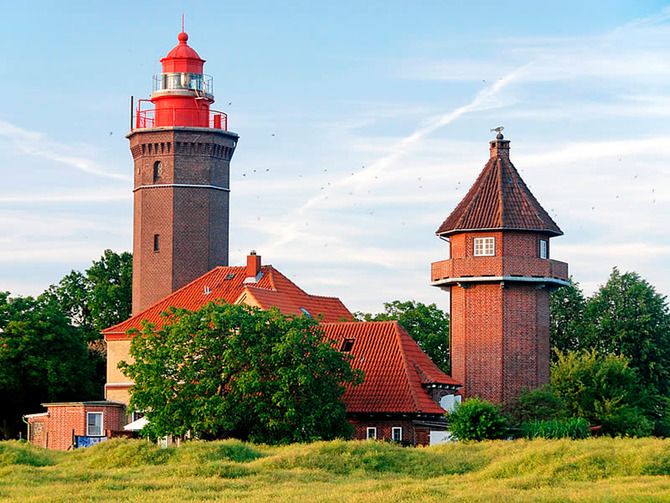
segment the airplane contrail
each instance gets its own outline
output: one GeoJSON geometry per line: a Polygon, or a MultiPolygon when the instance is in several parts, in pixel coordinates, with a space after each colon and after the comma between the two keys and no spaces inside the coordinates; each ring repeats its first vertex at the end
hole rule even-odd
{"type": "MultiPolygon", "coordinates": [[[[360,185],[369,180],[391,166],[400,158],[408,153],[424,138],[439,129],[451,123],[467,113],[493,107],[492,102],[502,89],[518,79],[523,72],[531,64],[527,64],[507,74],[493,85],[479,91],[471,102],[455,109],[450,112],[431,118],[428,123],[418,128],[414,132],[398,141],[391,149],[391,153],[382,157],[367,165],[365,171],[361,171],[353,176],[343,177],[331,183],[330,190],[354,184],[360,185]]],[[[308,210],[327,198],[327,193],[323,191],[309,199],[291,212],[291,218],[287,219],[290,223],[282,226],[278,240],[265,248],[271,248],[279,246],[291,241],[299,235],[298,228],[301,216],[308,210]]]]}

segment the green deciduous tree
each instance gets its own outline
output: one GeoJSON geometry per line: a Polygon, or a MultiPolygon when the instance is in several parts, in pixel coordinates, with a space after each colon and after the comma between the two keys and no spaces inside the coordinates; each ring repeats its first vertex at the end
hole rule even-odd
{"type": "Polygon", "coordinates": [[[577,282],[570,278],[570,285],[558,289],[551,294],[550,303],[550,338],[552,347],[562,352],[566,351],[583,349],[589,343],[585,338],[585,327],[584,312],[587,301],[577,282]]]}
{"type": "Polygon", "coordinates": [[[56,303],[45,298],[10,298],[8,292],[0,293],[0,404],[0,438],[15,438],[24,427],[20,416],[41,411],[40,403],[53,401],[84,400],[99,397],[103,389],[97,389],[92,379],[93,373],[85,341],[79,329],[73,326],[56,303]]]}
{"type": "Polygon", "coordinates": [[[165,314],[167,323],[158,331],[148,324],[132,340],[130,354],[134,362],[122,362],[119,366],[135,383],[131,396],[131,408],[148,412],[150,433],[159,436],[169,434],[181,436],[190,431],[198,437],[211,439],[231,437],[269,443],[304,441],[351,436],[352,427],[345,417],[345,406],[340,400],[347,385],[355,385],[362,380],[361,372],[351,369],[347,356],[334,349],[323,337],[317,322],[307,317],[285,317],[278,310],[262,311],[245,306],[210,303],[196,312],[174,309],[165,314]]]}
{"type": "Polygon", "coordinates": [[[121,322],[130,317],[132,306],[132,255],[127,252],[118,254],[110,250],[105,250],[100,260],[93,262],[91,267],[83,273],[73,270],[56,285],[52,285],[44,294],[55,299],[69,317],[73,324],[81,328],[89,342],[94,343],[101,338],[100,331],[108,327],[121,322]]]}
{"type": "Polygon", "coordinates": [[[587,326],[586,338],[590,347],[602,354],[623,355],[629,359],[631,367],[637,370],[642,383],[654,394],[667,395],[670,391],[670,315],[665,297],[657,293],[654,287],[636,273],[632,272],[621,273],[615,268],[607,281],[589,301],[585,310],[585,318],[587,326]]]}
{"type": "Polygon", "coordinates": [[[595,349],[588,351],[559,353],[557,360],[552,366],[551,377],[551,386],[563,399],[568,416],[584,418],[594,425],[602,425],[602,432],[613,435],[630,435],[643,436],[651,434],[654,424],[648,394],[640,382],[636,371],[629,366],[629,361],[624,355],[599,354],[595,349]]]}
{"type": "Polygon", "coordinates": [[[413,300],[404,302],[396,300],[384,304],[384,312],[375,315],[368,313],[355,313],[356,318],[362,321],[376,321],[397,320],[440,369],[447,373],[450,373],[449,342],[449,315],[441,310],[434,304],[427,305],[413,300]]]}

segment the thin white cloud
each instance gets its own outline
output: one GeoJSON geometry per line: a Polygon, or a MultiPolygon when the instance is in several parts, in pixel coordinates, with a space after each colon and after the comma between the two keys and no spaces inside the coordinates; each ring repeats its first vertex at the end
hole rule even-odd
{"type": "Polygon", "coordinates": [[[127,189],[101,189],[97,190],[81,190],[74,192],[64,192],[44,194],[29,193],[9,194],[0,194],[0,203],[31,204],[36,204],[43,203],[48,204],[71,203],[95,203],[117,201],[124,201],[132,199],[132,193],[127,189]]]}
{"type": "Polygon", "coordinates": [[[129,176],[106,169],[98,162],[77,153],[82,147],[64,145],[52,140],[42,133],[21,128],[6,121],[0,120],[0,136],[9,139],[17,149],[24,153],[67,165],[83,172],[98,176],[126,181],[132,180],[129,176]]]}

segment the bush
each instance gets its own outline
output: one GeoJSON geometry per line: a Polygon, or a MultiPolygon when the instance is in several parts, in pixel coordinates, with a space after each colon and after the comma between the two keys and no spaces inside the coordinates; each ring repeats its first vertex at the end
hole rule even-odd
{"type": "Polygon", "coordinates": [[[602,433],[612,435],[637,436],[647,436],[652,433],[654,424],[645,408],[651,404],[649,396],[640,384],[636,371],[629,366],[629,360],[621,355],[603,355],[592,351],[557,353],[557,362],[551,365],[551,385],[564,400],[567,413],[574,417],[583,417],[592,424],[602,424],[602,433]]]}
{"type": "Polygon", "coordinates": [[[525,438],[536,438],[557,439],[561,438],[582,439],[590,436],[589,423],[583,418],[567,418],[560,419],[537,421],[530,421],[521,425],[521,436],[525,438]]]}
{"type": "Polygon", "coordinates": [[[506,420],[498,406],[480,398],[473,398],[465,401],[461,404],[457,405],[454,411],[446,414],[447,420],[449,424],[451,433],[460,440],[475,440],[477,441],[502,438],[508,431],[506,420]]]}
{"type": "Polygon", "coordinates": [[[509,402],[505,404],[505,410],[507,414],[512,420],[515,425],[520,425],[531,422],[548,421],[561,418],[565,412],[565,405],[562,398],[557,394],[551,386],[546,385],[538,389],[532,390],[524,387],[517,396],[509,402]]]}

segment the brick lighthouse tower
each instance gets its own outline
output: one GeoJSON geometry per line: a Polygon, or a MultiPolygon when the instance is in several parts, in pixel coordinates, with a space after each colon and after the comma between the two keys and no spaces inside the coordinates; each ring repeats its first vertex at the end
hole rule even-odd
{"type": "Polygon", "coordinates": [[[239,136],[227,130],[227,115],[209,108],[214,101],[212,78],[202,72],[204,61],[188,44],[188,35],[182,31],[178,36],[179,44],[162,59],[162,74],[154,76],[153,92],[149,100],[140,100],[135,113],[133,128],[128,135],[134,165],[133,310],[134,315],[217,266],[228,264],[229,194],[229,165],[239,136]]]}
{"type": "Polygon", "coordinates": [[[464,384],[460,391],[465,398],[479,396],[494,402],[502,402],[514,397],[523,386],[533,389],[549,383],[549,290],[568,284],[568,264],[550,259],[549,238],[562,235],[562,231],[534,197],[509,159],[509,142],[499,133],[494,141],[490,141],[490,159],[469,192],[435,233],[449,243],[449,259],[432,263],[431,284],[449,291],[451,304],[450,341],[452,378],[464,384]]]}

